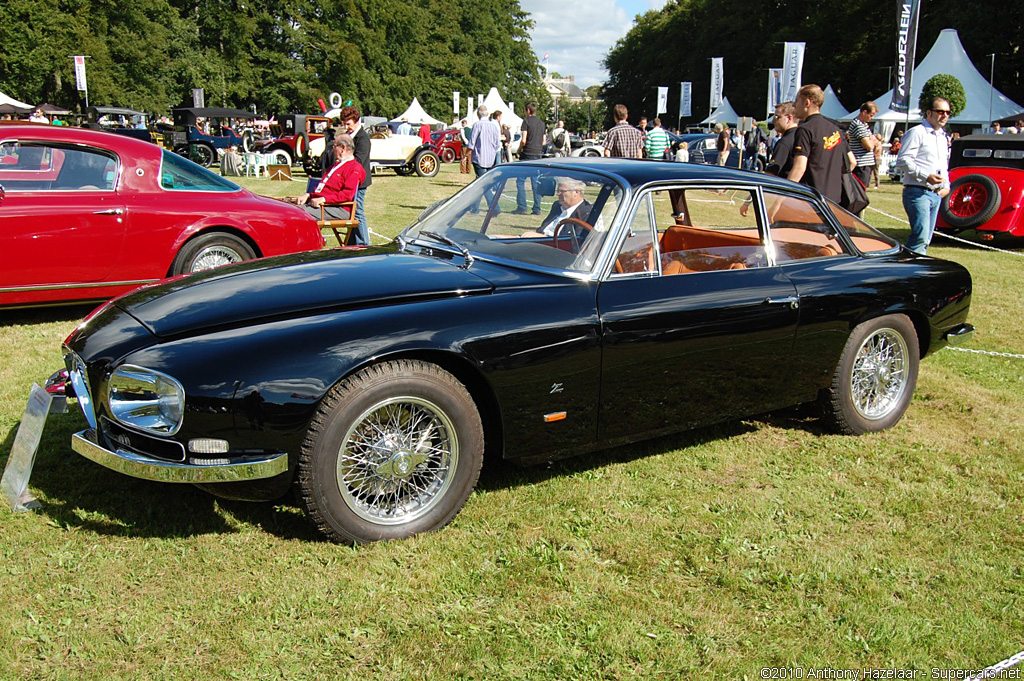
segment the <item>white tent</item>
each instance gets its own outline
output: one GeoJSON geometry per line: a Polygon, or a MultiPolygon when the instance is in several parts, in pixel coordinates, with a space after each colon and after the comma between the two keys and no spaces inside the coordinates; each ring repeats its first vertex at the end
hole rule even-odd
{"type": "MultiPolygon", "coordinates": [[[[491,114],[496,111],[501,111],[502,115],[502,124],[508,127],[513,131],[521,129],[523,119],[515,114],[511,107],[505,103],[499,94],[496,87],[492,87],[484,99],[483,105],[487,107],[488,113],[491,114]]],[[[468,118],[471,124],[477,120],[475,109],[468,118]]],[[[479,101],[476,106],[479,107],[479,101]]]]}
{"type": "MultiPolygon", "coordinates": [[[[837,120],[847,118],[847,110],[839,100],[831,85],[827,85],[824,91],[824,102],[821,108],[821,113],[823,116],[837,120]]],[[[860,111],[858,106],[857,112],[860,111]]]]}
{"type": "MultiPolygon", "coordinates": [[[[974,66],[966,53],[955,29],[943,29],[929,52],[913,71],[912,88],[910,99],[910,122],[919,122],[921,118],[918,101],[924,85],[932,77],[938,74],[950,74],[959,79],[964,88],[966,96],[966,106],[960,115],[951,119],[950,124],[975,124],[986,125],[992,120],[999,120],[1024,112],[1024,108],[993,88],[974,66]],[[988,108],[991,95],[991,116],[988,108]]],[[[874,100],[880,109],[875,121],[903,122],[907,120],[907,114],[892,111],[889,107],[893,94],[891,90],[874,100]]],[[[849,119],[856,115],[855,111],[843,118],[849,119]]]]}
{"type": "Polygon", "coordinates": [[[724,97],[722,102],[711,115],[702,121],[701,125],[709,124],[726,123],[736,125],[740,118],[729,102],[727,97],[724,97]]]}
{"type": "Polygon", "coordinates": [[[31,104],[24,103],[10,97],[1,92],[0,93],[0,105],[8,105],[12,108],[17,109],[23,109],[25,113],[33,112],[34,108],[31,104]]]}
{"type": "Polygon", "coordinates": [[[439,125],[444,123],[428,115],[415,97],[414,98],[408,108],[400,115],[392,120],[392,122],[400,122],[404,119],[410,123],[418,125],[424,123],[431,125],[439,125]]]}

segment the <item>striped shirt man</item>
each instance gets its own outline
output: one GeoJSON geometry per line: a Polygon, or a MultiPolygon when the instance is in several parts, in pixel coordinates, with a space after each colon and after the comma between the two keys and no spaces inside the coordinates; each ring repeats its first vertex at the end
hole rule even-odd
{"type": "Polygon", "coordinates": [[[664,160],[666,150],[670,145],[670,140],[667,132],[662,128],[660,119],[654,118],[654,128],[647,133],[645,143],[646,158],[664,160]]]}

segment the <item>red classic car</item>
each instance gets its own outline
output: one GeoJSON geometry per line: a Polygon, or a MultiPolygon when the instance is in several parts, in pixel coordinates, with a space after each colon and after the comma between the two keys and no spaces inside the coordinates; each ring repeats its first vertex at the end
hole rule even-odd
{"type": "Polygon", "coordinates": [[[964,232],[983,241],[994,241],[998,236],[1024,238],[1024,136],[983,134],[966,136],[953,141],[949,163],[951,191],[941,204],[937,228],[946,233],[964,232]]]}
{"type": "Polygon", "coordinates": [[[297,207],[253,194],[178,155],[146,142],[110,133],[75,128],[0,123],[0,306],[21,306],[108,299],[146,283],[231,262],[321,248],[325,242],[314,219],[297,207]]]}
{"type": "Polygon", "coordinates": [[[460,131],[459,129],[448,129],[432,133],[431,138],[431,146],[444,163],[449,163],[454,162],[461,158],[462,146],[460,131]]]}

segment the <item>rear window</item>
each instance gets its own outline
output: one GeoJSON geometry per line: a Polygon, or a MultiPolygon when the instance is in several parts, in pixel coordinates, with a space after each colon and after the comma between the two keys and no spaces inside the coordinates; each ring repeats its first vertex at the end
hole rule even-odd
{"type": "Polygon", "coordinates": [[[850,237],[856,248],[861,252],[867,254],[892,252],[898,250],[900,246],[898,242],[872,227],[836,204],[829,200],[828,205],[834,215],[850,237]]]}
{"type": "Polygon", "coordinates": [[[166,190],[177,191],[198,191],[229,192],[240,191],[239,186],[175,153],[162,150],[161,187],[166,190]]]}

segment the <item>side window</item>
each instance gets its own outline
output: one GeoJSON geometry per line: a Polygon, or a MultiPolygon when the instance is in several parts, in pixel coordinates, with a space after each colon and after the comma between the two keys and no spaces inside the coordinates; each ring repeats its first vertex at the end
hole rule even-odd
{"type": "Polygon", "coordinates": [[[117,159],[107,152],[78,146],[61,146],[32,142],[20,143],[7,141],[0,144],[0,182],[10,191],[113,191],[116,181],[117,159]]]}
{"type": "Polygon", "coordinates": [[[766,192],[765,197],[770,234],[777,262],[783,264],[790,261],[824,257],[834,257],[846,252],[834,229],[811,201],[805,199],[766,192]]]}
{"type": "Polygon", "coordinates": [[[689,188],[660,190],[652,193],[659,237],[661,269],[664,275],[688,274],[698,272],[745,269],[766,266],[767,260],[758,224],[754,194],[751,190],[689,188]]]}
{"type": "Polygon", "coordinates": [[[657,272],[657,267],[655,259],[654,239],[655,227],[651,217],[652,213],[652,203],[653,192],[642,197],[631,221],[627,235],[616,259],[612,275],[623,274],[632,274],[640,272],[657,272]]]}

